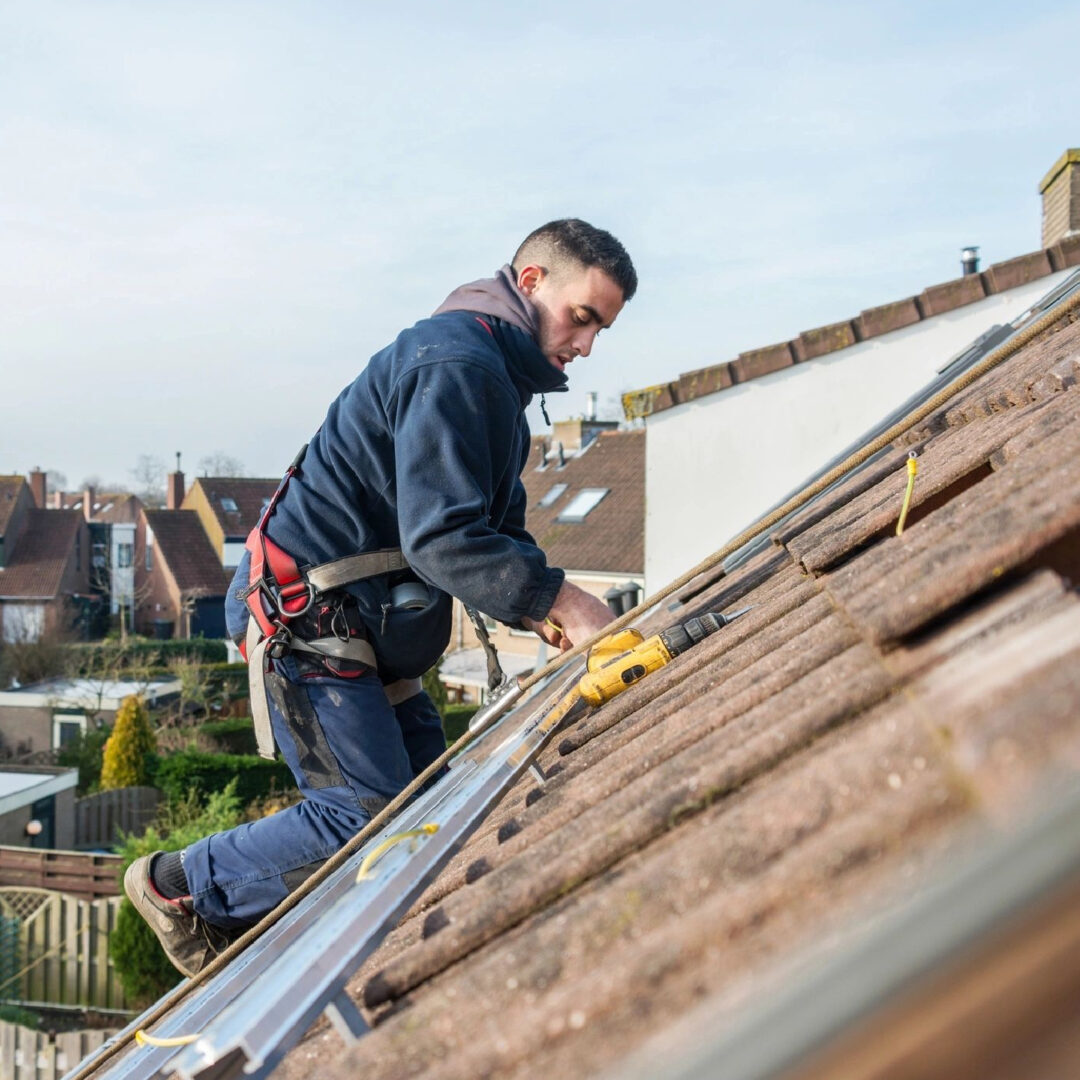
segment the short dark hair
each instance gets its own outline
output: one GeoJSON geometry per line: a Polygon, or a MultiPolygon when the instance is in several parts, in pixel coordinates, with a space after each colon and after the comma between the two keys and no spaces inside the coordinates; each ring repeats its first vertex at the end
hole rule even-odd
{"type": "Polygon", "coordinates": [[[595,267],[607,274],[622,290],[624,301],[629,301],[637,290],[637,275],[629,255],[623,246],[611,233],[595,227],[580,219],[571,218],[552,221],[535,230],[521,243],[511,263],[516,273],[531,261],[543,266],[552,262],[573,261],[586,268],[595,267]]]}

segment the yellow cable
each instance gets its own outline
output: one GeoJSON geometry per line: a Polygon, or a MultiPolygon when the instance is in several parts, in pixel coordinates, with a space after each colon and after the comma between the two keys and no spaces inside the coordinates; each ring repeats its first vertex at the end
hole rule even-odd
{"type": "Polygon", "coordinates": [[[558,633],[562,634],[563,631],[561,626],[553,621],[550,617],[545,617],[544,622],[558,633]]]}
{"type": "Polygon", "coordinates": [[[908,480],[901,510],[896,529],[896,536],[902,535],[905,525],[913,492],[915,480],[918,471],[917,458],[915,452],[911,451],[908,456],[907,463],[908,480]]]}
{"type": "Polygon", "coordinates": [[[418,828],[401,832],[393,835],[379,845],[365,857],[360,866],[355,881],[359,882],[370,877],[370,872],[376,861],[387,851],[401,841],[418,837],[424,835],[432,835],[439,830],[439,825],[435,823],[427,823],[418,828]]]}
{"type": "Polygon", "coordinates": [[[191,1044],[200,1037],[197,1033],[191,1035],[163,1038],[148,1035],[144,1030],[140,1029],[135,1032],[135,1040],[138,1045],[160,1048],[169,1048],[185,1046],[191,1044]]]}

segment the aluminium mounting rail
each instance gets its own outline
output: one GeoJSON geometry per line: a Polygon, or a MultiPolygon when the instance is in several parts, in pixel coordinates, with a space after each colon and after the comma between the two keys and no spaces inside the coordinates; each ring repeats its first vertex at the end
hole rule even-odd
{"type": "MultiPolygon", "coordinates": [[[[159,1040],[198,1033],[199,1038],[187,1047],[138,1047],[103,1067],[97,1080],[151,1080],[177,1073],[186,1080],[224,1080],[233,1076],[265,1077],[323,1011],[346,1040],[358,1038],[366,1029],[362,1017],[344,991],[345,984],[519,776],[529,768],[555,730],[540,690],[554,679],[583,673],[583,661],[569,669],[556,671],[534,689],[534,695],[473,743],[467,754],[483,743],[491,745],[518,716],[519,725],[479,763],[472,757],[456,758],[449,773],[397,815],[387,826],[223,970],[165,1016],[151,1033],[159,1040]],[[393,836],[430,822],[440,825],[436,834],[415,839],[415,851],[402,844],[388,849],[363,882],[355,879],[362,862],[393,836]]],[[[100,1050],[140,1027],[141,1016],[100,1050]]],[[[93,1063],[93,1054],[78,1067],[93,1063]]]]}

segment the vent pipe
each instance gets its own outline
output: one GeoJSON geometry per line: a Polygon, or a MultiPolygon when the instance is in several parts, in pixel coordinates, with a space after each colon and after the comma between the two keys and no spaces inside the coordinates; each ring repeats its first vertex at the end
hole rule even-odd
{"type": "Polygon", "coordinates": [[[978,255],[979,247],[974,245],[963,248],[961,258],[964,277],[978,273],[979,256],[978,255]]]}

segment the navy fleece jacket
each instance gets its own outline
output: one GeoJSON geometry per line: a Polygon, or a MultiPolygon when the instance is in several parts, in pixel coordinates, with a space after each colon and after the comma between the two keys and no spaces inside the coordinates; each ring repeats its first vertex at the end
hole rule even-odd
{"type": "MultiPolygon", "coordinates": [[[[416,575],[435,591],[433,604],[420,623],[375,647],[395,673],[416,667],[401,652],[412,652],[411,633],[442,639],[420,651],[440,653],[449,637],[450,594],[504,622],[516,624],[525,616],[540,620],[548,613],[564,578],[563,570],[547,567],[546,558],[525,529],[525,493],[519,477],[528,459],[530,436],[524,412],[533,395],[564,388],[566,377],[551,365],[530,336],[506,321],[472,312],[450,311],[422,320],[373,357],[361,375],[338,396],[266,527],[269,536],[306,566],[361,552],[399,546],[416,575]]],[[[384,630],[385,581],[350,585],[375,636],[384,630]]],[[[234,587],[246,585],[246,567],[240,567],[234,587]]]]}

